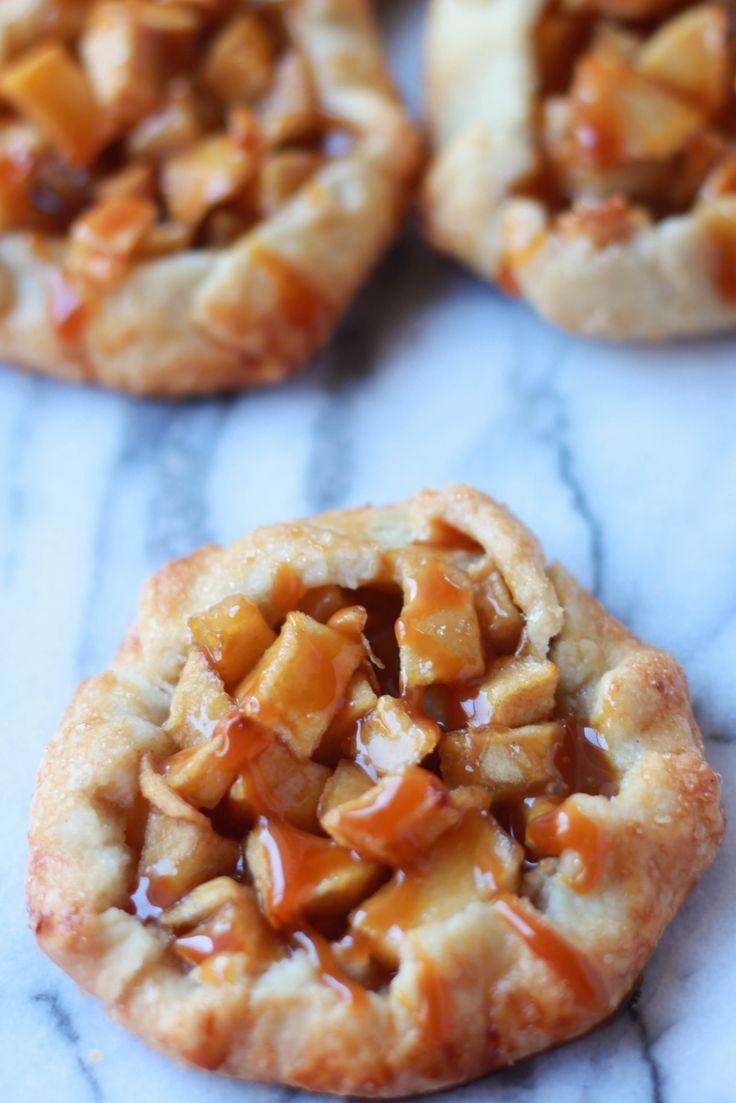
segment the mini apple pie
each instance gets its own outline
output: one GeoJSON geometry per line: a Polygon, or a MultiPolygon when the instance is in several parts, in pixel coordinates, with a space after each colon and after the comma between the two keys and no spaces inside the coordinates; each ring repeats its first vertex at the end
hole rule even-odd
{"type": "Polygon", "coordinates": [[[0,4],[0,357],[52,375],[141,393],[182,395],[253,387],[278,381],[302,366],[325,342],[367,274],[396,234],[418,165],[419,142],[391,87],[367,0],[6,0],[0,4]]]}
{"type": "Polygon", "coordinates": [[[657,340],[736,329],[736,109],[733,4],[725,2],[687,3],[665,0],[432,0],[428,46],[428,109],[435,151],[422,196],[427,235],[439,248],[459,258],[509,292],[522,295],[543,316],[567,329],[604,338],[657,340]]]}
{"type": "Polygon", "coordinates": [[[469,488],[454,486],[393,507],[337,512],[260,530],[228,547],[209,547],[164,568],[145,589],[139,618],[108,673],[83,683],[44,759],[33,810],[28,894],[33,926],[41,947],[84,987],[103,998],[111,1015],[170,1056],[222,1073],[344,1094],[398,1096],[460,1083],[576,1036],[607,1017],[629,991],[672,916],[715,856],[724,828],[718,779],[705,761],[684,674],[671,657],[636,640],[560,567],[546,568],[538,542],[503,507],[469,488]]]}

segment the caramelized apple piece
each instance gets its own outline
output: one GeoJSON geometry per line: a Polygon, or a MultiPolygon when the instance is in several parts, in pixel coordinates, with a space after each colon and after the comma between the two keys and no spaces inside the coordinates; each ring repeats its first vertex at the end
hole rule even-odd
{"type": "Polygon", "coordinates": [[[468,576],[458,568],[436,557],[416,555],[406,557],[401,565],[404,602],[400,619],[395,623],[400,652],[402,685],[404,690],[437,682],[446,683],[464,682],[481,674],[484,667],[478,620],[473,601],[473,592],[468,576]]]}
{"type": "Polygon", "coordinates": [[[206,741],[213,735],[217,722],[227,715],[234,707],[233,699],[226,693],[221,679],[198,648],[191,648],[189,654],[172,697],[169,714],[164,727],[173,737],[180,748],[187,748],[206,741]]]}
{"type": "Polygon", "coordinates": [[[355,850],[365,858],[394,867],[411,867],[425,857],[440,835],[456,824],[460,815],[442,781],[427,770],[414,766],[400,773],[383,778],[376,786],[357,798],[334,808],[322,817],[323,827],[336,842],[355,850]]]}
{"type": "Polygon", "coordinates": [[[265,921],[260,911],[254,890],[227,877],[218,877],[197,887],[158,919],[162,927],[178,935],[172,947],[188,963],[198,965],[212,956],[225,953],[246,955],[252,973],[264,972],[271,963],[284,956],[284,950],[277,936],[265,921]]]}
{"type": "Polygon", "coordinates": [[[286,824],[262,819],[257,829],[250,834],[247,846],[247,857],[262,908],[271,924],[276,927],[288,927],[305,918],[314,919],[344,915],[377,886],[382,874],[381,867],[360,858],[349,850],[331,841],[306,833],[286,824]]]}
{"type": "Polygon", "coordinates": [[[265,28],[254,15],[243,14],[233,18],[216,34],[209,48],[203,65],[202,76],[204,85],[224,103],[252,102],[266,93],[271,82],[273,67],[273,51],[270,38],[265,28]]]}
{"type": "Polygon", "coordinates": [[[243,190],[257,168],[257,160],[252,152],[245,149],[228,134],[222,133],[202,139],[194,147],[171,158],[163,167],[161,177],[161,191],[173,220],[188,225],[196,224],[216,205],[234,197],[243,190]]]}
{"type": "Polygon", "coordinates": [[[703,111],[623,63],[604,56],[590,55],[578,64],[571,94],[571,123],[574,159],[596,168],[607,169],[631,161],[667,158],[682,149],[686,143],[705,123],[703,111]]]}
{"type": "Polygon", "coordinates": [[[489,811],[492,800],[492,792],[487,786],[475,784],[468,785],[462,784],[450,790],[450,797],[454,807],[461,813],[471,810],[489,811]]]}
{"type": "Polygon", "coordinates": [[[560,673],[554,663],[529,656],[508,656],[494,661],[489,668],[487,676],[481,684],[457,695],[457,703],[462,714],[471,728],[492,726],[505,727],[517,727],[542,721],[551,717],[555,706],[555,695],[560,673]]]}
{"type": "Polygon", "coordinates": [[[213,739],[178,752],[168,758],[165,769],[165,777],[170,788],[195,807],[200,808],[212,809],[220,802],[232,785],[237,775],[237,771],[222,753],[222,744],[213,739]]]}
{"type": "Polygon", "coordinates": [[[360,638],[327,625],[322,625],[303,613],[293,612],[288,614],[278,638],[236,692],[244,714],[275,732],[299,758],[310,758],[333,718],[344,703],[347,686],[351,676],[365,657],[365,646],[360,638]]]}
{"type": "Polygon", "coordinates": [[[312,140],[318,135],[321,124],[317,94],[310,66],[303,54],[296,50],[290,50],[278,60],[270,91],[259,107],[259,115],[267,141],[273,147],[300,140],[312,140]]]}
{"type": "Polygon", "coordinates": [[[491,790],[494,801],[523,795],[544,789],[547,785],[559,779],[555,766],[555,753],[563,738],[562,726],[553,722],[514,729],[458,732],[444,736],[439,746],[442,775],[449,786],[460,785],[469,782],[486,786],[491,790]]]}
{"type": "Polygon", "coordinates": [[[217,835],[204,815],[192,820],[177,819],[152,808],[147,821],[143,846],[138,869],[139,883],[146,879],[146,892],[150,903],[157,907],[168,907],[203,882],[219,875],[234,872],[239,856],[239,845],[232,840],[217,835]]]}
{"type": "MultiPolygon", "coordinates": [[[[321,623],[326,623],[334,613],[351,604],[349,595],[342,587],[332,584],[311,589],[306,592],[299,602],[298,609],[321,623]]],[[[293,151],[298,156],[302,155],[297,151],[293,151]]]]}
{"type": "Polygon", "coordinates": [[[153,199],[155,195],[155,173],[152,165],[144,162],[131,164],[117,172],[105,177],[97,183],[95,190],[98,200],[133,198],[153,199]]]}
{"type": "Polygon", "coordinates": [[[525,622],[522,614],[515,604],[503,576],[493,562],[487,562],[472,576],[474,596],[483,639],[492,651],[499,654],[514,653],[521,638],[525,622]]]}
{"type": "Polygon", "coordinates": [[[50,42],[33,47],[5,69],[0,76],[0,95],[8,100],[21,115],[35,124],[51,145],[75,166],[88,166],[105,142],[104,116],[96,103],[86,74],[66,48],[57,42],[50,42]]]}
{"type": "Polygon", "coordinates": [[[349,746],[354,739],[360,721],[376,704],[378,700],[369,668],[364,663],[352,675],[346,689],[344,702],[327,729],[314,753],[315,760],[331,766],[337,765],[343,754],[343,745],[349,746]]]}
{"type": "Polygon", "coordinates": [[[399,872],[373,896],[364,902],[351,918],[351,927],[370,940],[374,956],[389,969],[398,967],[401,942],[406,933],[424,924],[442,920],[459,913],[472,902],[490,900],[499,891],[517,892],[523,849],[507,835],[490,814],[471,810],[465,814],[457,826],[443,835],[436,843],[425,864],[409,872],[399,872]]]}
{"type": "Polygon", "coordinates": [[[373,788],[373,781],[365,771],[356,763],[348,759],[342,759],[335,770],[326,782],[319,801],[318,814],[321,823],[329,812],[348,802],[354,801],[373,788]]]}
{"type": "Polygon", "coordinates": [[[127,148],[132,156],[161,161],[190,149],[203,137],[203,130],[194,95],[188,85],[175,82],[169,92],[169,98],[159,109],[140,121],[127,135],[127,148]]]}
{"type": "Polygon", "coordinates": [[[194,641],[208,659],[222,680],[226,688],[234,686],[249,673],[275,639],[276,635],[257,606],[245,596],[236,594],[222,600],[202,614],[190,617],[188,623],[194,641]]]}
{"type": "Polygon", "coordinates": [[[362,720],[354,740],[355,754],[359,762],[378,775],[397,773],[406,767],[418,764],[436,748],[441,734],[438,725],[418,709],[414,709],[405,701],[382,695],[375,706],[362,720]]]}
{"type": "Polygon", "coordinates": [[[728,12],[720,4],[704,3],[688,10],[668,21],[648,39],[639,56],[637,67],[641,73],[678,93],[702,108],[709,116],[719,112],[726,102],[732,81],[732,63],[729,48],[728,12]]]}
{"type": "Polygon", "coordinates": [[[154,226],[157,215],[156,205],[150,200],[132,197],[126,198],[102,199],[78,217],[71,226],[68,265],[70,271],[92,282],[107,285],[118,281],[126,272],[130,263],[154,226]]]}
{"type": "Polygon", "coordinates": [[[156,107],[161,93],[161,75],[151,39],[147,36],[135,6],[120,0],[104,0],[91,6],[89,17],[79,44],[80,54],[96,100],[115,129],[121,131],[139,120],[156,107]]]}
{"type": "Polygon", "coordinates": [[[255,822],[261,816],[283,820],[306,831],[320,831],[317,810],[322,792],[331,773],[328,768],[310,760],[304,761],[297,760],[277,738],[259,755],[248,763],[231,788],[228,800],[228,813],[234,819],[245,824],[255,822]]]}

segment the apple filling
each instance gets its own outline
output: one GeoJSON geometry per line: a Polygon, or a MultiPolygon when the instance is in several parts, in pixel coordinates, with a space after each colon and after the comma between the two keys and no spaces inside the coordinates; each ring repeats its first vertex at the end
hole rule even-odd
{"type": "Polygon", "coordinates": [[[502,574],[483,549],[446,533],[439,544],[417,544],[384,554],[381,574],[355,590],[333,584],[309,589],[289,564],[276,568],[269,599],[260,606],[236,593],[189,619],[190,644],[165,724],[173,750],[167,758],[143,757],[139,784],[146,809],[130,911],[166,934],[175,960],[204,984],[220,984],[260,974],[281,958],[305,952],[321,978],[343,998],[357,1002],[386,987],[401,965],[408,934],[427,924],[442,922],[478,902],[487,903],[586,998],[595,998],[595,980],[589,964],[525,903],[527,876],[541,869],[554,870],[563,852],[576,855],[568,881],[574,892],[589,893],[606,873],[607,845],[604,832],[578,805],[576,793],[615,795],[616,777],[602,738],[582,721],[561,714],[557,704],[558,668],[531,653],[523,614],[502,574]]]}
{"type": "Polygon", "coordinates": [[[119,284],[134,262],[175,254],[188,247],[224,247],[281,208],[350,138],[322,111],[310,61],[289,34],[288,4],[240,0],[77,0],[30,0],[0,22],[0,232],[23,231],[66,239],[64,262],[53,294],[52,313],[61,336],[72,338],[85,298],[119,284]]]}
{"type": "MultiPolygon", "coordinates": [[[[537,27],[535,43],[538,80],[537,129],[538,169],[516,187],[516,195],[543,198],[553,217],[555,227],[565,236],[586,238],[598,250],[627,241],[641,229],[665,217],[694,209],[717,235],[725,219],[724,248],[733,242],[736,148],[735,56],[731,5],[724,2],[684,3],[671,0],[554,0],[546,6],[537,27]]],[[[714,281],[730,299],[730,290],[714,271],[714,281]]],[[[517,257],[507,256],[505,266],[512,273],[517,257]]]]}

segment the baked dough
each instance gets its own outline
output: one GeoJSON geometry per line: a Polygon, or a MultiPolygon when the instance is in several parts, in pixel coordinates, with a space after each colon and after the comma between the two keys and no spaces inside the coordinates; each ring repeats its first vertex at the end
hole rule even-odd
{"type": "Polygon", "coordinates": [[[715,855],[725,831],[718,779],[705,760],[684,673],[670,656],[637,640],[560,567],[546,568],[539,542],[502,506],[468,487],[451,486],[392,507],[342,511],[261,529],[227,547],[207,547],[162,569],[145,587],[138,620],[108,672],[81,685],[41,766],[32,815],[28,896],[33,927],[41,947],[85,988],[103,999],[111,1016],[172,1057],[225,1074],[344,1094],[398,1096],[457,1084],[581,1034],[608,1016],[630,990],[664,929],[715,855]]]}
{"type": "Polygon", "coordinates": [[[0,4],[0,358],[72,381],[85,381],[140,394],[185,395],[257,387],[283,379],[302,366],[324,344],[363,281],[394,238],[407,205],[419,159],[419,143],[388,78],[368,0],[74,0],[16,0],[0,4]]]}
{"type": "Polygon", "coordinates": [[[731,330],[736,324],[736,147],[732,144],[736,109],[730,5],[722,2],[689,3],[649,0],[431,0],[427,50],[427,110],[434,151],[421,204],[428,238],[437,246],[511,293],[522,295],[545,318],[569,330],[607,339],[652,341],[731,330]]]}

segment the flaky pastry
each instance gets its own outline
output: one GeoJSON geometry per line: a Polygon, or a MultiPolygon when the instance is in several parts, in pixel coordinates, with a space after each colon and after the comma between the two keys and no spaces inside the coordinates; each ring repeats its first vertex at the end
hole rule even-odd
{"type": "Polygon", "coordinates": [[[418,138],[399,103],[386,71],[368,0],[15,0],[0,4],[0,358],[69,380],[88,381],[136,393],[182,395],[256,387],[283,379],[303,365],[324,344],[357,290],[398,231],[420,157],[418,138]]]}
{"type": "Polygon", "coordinates": [[[427,109],[435,152],[421,197],[427,235],[437,247],[456,257],[509,292],[523,296],[545,318],[569,330],[610,339],[658,340],[723,331],[736,327],[736,107],[732,5],[726,2],[684,3],[679,0],[432,0],[427,48],[427,109]]]}
{"type": "Polygon", "coordinates": [[[337,512],[259,530],[227,547],[207,547],[162,569],[145,588],[138,620],[108,672],[82,684],[44,758],[33,808],[28,896],[33,926],[41,947],[85,988],[103,998],[110,1014],[165,1054],[228,1075],[364,1096],[398,1096],[460,1083],[582,1033],[609,1015],[633,985],[664,928],[714,857],[724,830],[718,779],[705,761],[684,674],[671,657],[636,640],[560,567],[546,568],[538,541],[503,507],[468,487],[454,486],[390,507],[337,512]]]}

